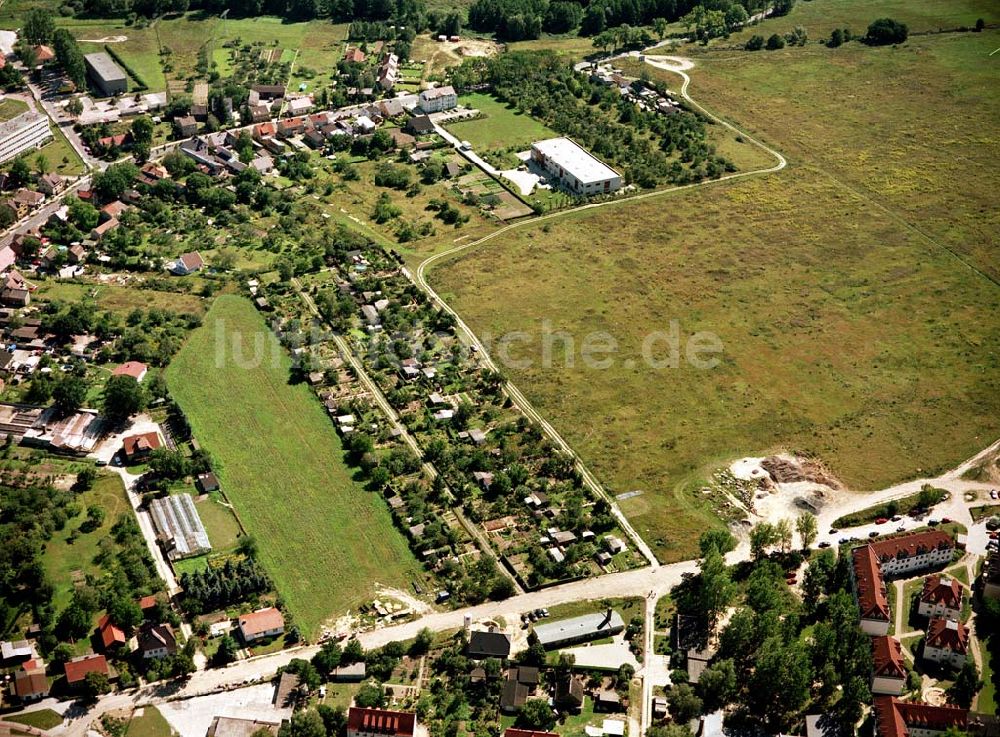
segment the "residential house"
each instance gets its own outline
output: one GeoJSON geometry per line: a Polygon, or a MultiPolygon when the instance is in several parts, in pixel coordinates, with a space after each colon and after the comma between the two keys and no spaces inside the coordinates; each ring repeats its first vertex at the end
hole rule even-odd
{"type": "Polygon", "coordinates": [[[89,673],[98,673],[112,678],[112,672],[104,655],[91,654],[78,657],[66,662],[64,667],[67,683],[72,687],[80,685],[89,673]]]}
{"type": "Polygon", "coordinates": [[[418,104],[421,111],[428,114],[452,109],[457,106],[457,94],[452,86],[443,86],[422,91],[419,95],[419,100],[418,104]]]}
{"type": "Polygon", "coordinates": [[[45,64],[55,59],[55,52],[49,45],[35,45],[33,49],[36,64],[40,65],[45,64]]]}
{"type": "Polygon", "coordinates": [[[157,430],[150,432],[126,436],[123,440],[123,451],[125,458],[128,463],[135,463],[143,461],[147,458],[152,451],[163,447],[163,443],[157,430]]]}
{"type": "Polygon", "coordinates": [[[58,174],[54,173],[47,173],[38,177],[38,186],[41,191],[49,195],[54,195],[60,193],[65,187],[65,178],[58,174]]]}
{"type": "Polygon", "coordinates": [[[554,704],[558,709],[576,713],[580,711],[584,704],[585,697],[583,684],[581,680],[576,677],[571,673],[568,673],[556,682],[554,698],[554,704]]]}
{"type": "Polygon", "coordinates": [[[379,109],[381,116],[385,119],[395,118],[403,115],[405,111],[402,102],[398,99],[393,98],[380,101],[377,104],[377,108],[379,109]]]}
{"type": "Polygon", "coordinates": [[[36,658],[26,662],[14,673],[13,693],[21,703],[35,702],[48,697],[50,690],[44,663],[36,658]]]}
{"type": "Polygon", "coordinates": [[[302,117],[294,117],[279,121],[277,125],[277,136],[287,139],[297,135],[301,135],[305,130],[306,119],[302,117]]]}
{"type": "Polygon", "coordinates": [[[143,627],[137,636],[138,648],[142,655],[143,659],[157,659],[166,657],[173,654],[177,651],[177,640],[172,627],[169,623],[163,623],[143,627]]]}
{"type": "Polygon", "coordinates": [[[961,620],[963,600],[963,591],[961,583],[955,578],[941,574],[935,574],[925,578],[918,605],[918,613],[922,616],[930,618],[940,618],[956,620],[961,620]]]}
{"type": "Polygon", "coordinates": [[[504,632],[492,631],[475,631],[470,634],[466,654],[473,659],[495,658],[504,659],[510,657],[511,643],[509,636],[504,632]]]}
{"type": "Polygon", "coordinates": [[[894,695],[899,696],[906,686],[907,672],[899,641],[893,637],[883,635],[872,638],[873,662],[873,670],[871,688],[872,694],[894,695]]]}
{"type": "Polygon", "coordinates": [[[285,113],[291,116],[298,116],[306,114],[313,109],[314,104],[312,98],[307,96],[303,96],[289,99],[286,104],[285,113]]]}
{"type": "Polygon", "coordinates": [[[969,651],[969,629],[959,621],[937,617],[930,620],[926,632],[923,649],[923,658],[931,662],[959,670],[965,662],[969,651]]]}
{"type": "Polygon", "coordinates": [[[190,275],[202,269],[206,265],[199,252],[190,252],[181,255],[177,260],[170,265],[170,271],[176,275],[190,275]]]}
{"type": "Polygon", "coordinates": [[[126,644],[127,638],[124,631],[112,622],[109,613],[101,617],[98,623],[97,631],[103,648],[106,652],[122,647],[126,644]]]}
{"type": "Polygon", "coordinates": [[[284,618],[280,611],[272,606],[249,614],[241,615],[238,619],[238,628],[244,643],[249,644],[259,640],[276,636],[282,634],[284,630],[284,618]]]}
{"type": "Polygon", "coordinates": [[[347,737],[414,737],[417,730],[417,718],[415,713],[375,708],[351,707],[348,712],[347,737]]]}
{"type": "Polygon", "coordinates": [[[249,106],[249,120],[253,123],[259,123],[267,121],[271,118],[271,110],[265,105],[259,104],[255,105],[249,106]]]}
{"type": "Polygon", "coordinates": [[[90,238],[96,241],[101,241],[106,234],[119,227],[120,223],[117,219],[112,219],[104,221],[94,228],[90,234],[90,238]]]}
{"type": "Polygon", "coordinates": [[[414,135],[422,135],[432,133],[435,131],[433,123],[427,115],[415,115],[408,120],[405,126],[406,131],[414,135]]]}
{"type": "Polygon", "coordinates": [[[198,126],[197,121],[192,115],[176,117],[174,122],[178,135],[182,137],[190,137],[196,135],[198,126]]]}
{"type": "Polygon", "coordinates": [[[332,682],[359,682],[364,681],[367,675],[366,666],[365,662],[358,662],[350,664],[338,666],[331,671],[328,678],[332,682]]]}
{"type": "Polygon", "coordinates": [[[378,70],[377,79],[379,86],[385,91],[391,90],[396,84],[398,77],[398,56],[389,52],[380,65],[378,70]]]}
{"type": "Polygon", "coordinates": [[[83,263],[86,257],[87,253],[83,246],[80,244],[74,244],[68,248],[66,255],[68,263],[77,265],[83,263]]]}
{"type": "Polygon", "coordinates": [[[129,209],[129,206],[119,200],[114,201],[109,203],[100,208],[100,214],[103,219],[120,219],[121,215],[129,209]]]}
{"type": "Polygon", "coordinates": [[[622,711],[623,705],[620,697],[616,690],[602,689],[594,697],[594,710],[596,711],[609,713],[622,711]]]}
{"type": "Polygon", "coordinates": [[[250,90],[258,95],[257,99],[270,101],[278,99],[283,99],[285,95],[286,89],[284,85],[254,85],[250,90]]]}
{"type": "Polygon", "coordinates": [[[30,293],[31,289],[28,283],[18,271],[12,269],[7,275],[0,290],[0,301],[5,305],[17,307],[22,307],[27,306],[30,302],[30,293]]]}
{"type": "Polygon", "coordinates": [[[350,47],[345,51],[344,60],[350,63],[362,63],[365,61],[366,57],[365,53],[356,47],[350,47]]]}
{"type": "Polygon", "coordinates": [[[112,372],[112,376],[128,376],[140,382],[144,379],[148,372],[148,368],[145,364],[138,361],[128,361],[115,368],[112,372]]]}

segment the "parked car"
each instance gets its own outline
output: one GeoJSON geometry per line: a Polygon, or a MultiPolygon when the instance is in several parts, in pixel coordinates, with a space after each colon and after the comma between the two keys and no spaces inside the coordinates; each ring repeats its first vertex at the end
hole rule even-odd
{"type": "Polygon", "coordinates": [[[880,525],[885,523],[888,522],[888,519],[884,517],[880,517],[876,519],[876,524],[880,525]]]}
{"type": "Polygon", "coordinates": [[[898,532],[904,532],[906,529],[905,525],[901,525],[895,530],[898,532]]]}
{"type": "Polygon", "coordinates": [[[823,541],[818,544],[819,549],[820,548],[829,548],[831,545],[831,543],[827,541],[823,541]]]}
{"type": "Polygon", "coordinates": [[[943,524],[947,524],[951,522],[951,519],[947,517],[942,517],[941,522],[943,524]]]}
{"type": "Polygon", "coordinates": [[[902,518],[900,515],[896,515],[892,517],[891,516],[891,521],[895,522],[899,522],[902,518]]]}
{"type": "Polygon", "coordinates": [[[836,528],[831,528],[829,532],[830,535],[833,535],[838,534],[839,530],[836,528]]]}
{"type": "Polygon", "coordinates": [[[931,519],[927,521],[928,525],[933,527],[939,525],[940,521],[936,519],[931,519]]]}
{"type": "Polygon", "coordinates": [[[992,499],[996,499],[998,498],[998,494],[996,490],[991,490],[990,493],[990,498],[992,499]]]}
{"type": "Polygon", "coordinates": [[[877,531],[871,531],[868,536],[870,538],[874,538],[879,536],[879,532],[877,531]]]}

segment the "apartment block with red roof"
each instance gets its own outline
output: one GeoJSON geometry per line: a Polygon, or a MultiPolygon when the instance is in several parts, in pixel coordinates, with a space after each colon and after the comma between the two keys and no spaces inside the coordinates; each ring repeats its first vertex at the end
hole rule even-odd
{"type": "Polygon", "coordinates": [[[876,720],[876,737],[935,737],[954,727],[964,732],[968,724],[968,710],[955,706],[936,706],[920,702],[903,702],[891,696],[876,696],[874,700],[874,712],[876,720]]]}
{"type": "Polygon", "coordinates": [[[415,713],[373,708],[351,707],[348,713],[347,737],[414,737],[417,731],[417,719],[415,713]]]}
{"type": "Polygon", "coordinates": [[[932,618],[928,625],[924,642],[923,657],[928,661],[957,669],[962,667],[967,658],[969,645],[969,629],[963,624],[955,620],[940,618],[932,618]]]}
{"type": "Polygon", "coordinates": [[[860,546],[852,550],[852,580],[860,612],[860,626],[868,635],[879,636],[888,634],[890,612],[886,591],[885,579],[951,562],[955,548],[953,537],[943,532],[934,530],[895,537],[860,546]]]}
{"type": "Polygon", "coordinates": [[[906,686],[907,672],[899,641],[889,636],[878,636],[872,638],[873,662],[873,671],[871,689],[872,694],[900,695],[906,686]]]}
{"type": "Polygon", "coordinates": [[[961,583],[955,578],[939,574],[935,574],[925,578],[918,605],[918,613],[922,616],[930,618],[941,617],[948,619],[961,620],[963,597],[963,589],[961,583]]]}

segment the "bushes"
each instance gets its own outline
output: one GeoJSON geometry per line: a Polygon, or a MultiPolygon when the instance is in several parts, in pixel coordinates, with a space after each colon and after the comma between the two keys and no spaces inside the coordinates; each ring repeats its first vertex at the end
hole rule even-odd
{"type": "Polygon", "coordinates": [[[764,47],[765,39],[760,34],[755,34],[746,42],[745,49],[749,51],[755,51],[760,50],[764,47]]]}
{"type": "Polygon", "coordinates": [[[889,18],[881,18],[870,24],[863,40],[866,44],[874,46],[904,43],[908,37],[908,29],[907,25],[889,18]]]}
{"type": "Polygon", "coordinates": [[[770,51],[782,49],[785,45],[785,39],[781,36],[777,34],[773,34],[766,42],[766,49],[770,51]]]}

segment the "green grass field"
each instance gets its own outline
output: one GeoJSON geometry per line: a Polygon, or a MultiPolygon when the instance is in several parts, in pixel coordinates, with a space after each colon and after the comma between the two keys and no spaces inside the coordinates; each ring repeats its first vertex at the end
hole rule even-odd
{"type": "Polygon", "coordinates": [[[26,111],[28,107],[24,101],[13,98],[9,98],[0,102],[0,121],[7,121],[26,111]]]}
{"type": "Polygon", "coordinates": [[[86,573],[99,573],[100,569],[93,561],[99,550],[99,543],[122,513],[131,512],[123,484],[118,476],[109,473],[98,477],[92,489],[79,495],[77,500],[84,512],[70,520],[63,529],[56,532],[47,544],[43,561],[48,579],[54,586],[53,604],[56,611],[61,611],[70,601],[76,580],[82,581],[86,573]],[[90,533],[79,532],[79,528],[86,518],[86,507],[95,504],[103,508],[107,514],[102,526],[90,533]]]}
{"type": "Polygon", "coordinates": [[[170,737],[176,733],[171,728],[169,724],[160,711],[155,706],[144,706],[142,710],[142,715],[134,716],[129,723],[125,733],[126,737],[170,737]]]}
{"type": "Polygon", "coordinates": [[[431,274],[434,284],[481,336],[524,330],[533,344],[513,343],[512,356],[533,359],[532,367],[506,369],[543,414],[552,421],[613,492],[644,491],[621,505],[665,561],[690,557],[699,531],[718,522],[696,491],[709,471],[735,457],[785,448],[815,453],[852,488],[863,490],[946,469],[977,451],[1000,433],[997,393],[1000,291],[983,272],[995,275],[996,208],[990,204],[998,187],[997,140],[981,123],[1000,114],[985,55],[1000,44],[1000,33],[924,36],[901,50],[807,47],[773,55],[705,55],[693,73],[692,96],[786,153],[791,166],[779,174],[628,203],[517,229],[431,274]],[[642,359],[642,344],[659,330],[669,333],[672,319],[684,339],[702,330],[715,334],[722,342],[721,364],[708,371],[682,361],[677,369],[653,369],[642,359]],[[545,321],[576,339],[576,365],[542,366],[540,329],[545,321]],[[578,355],[584,337],[605,330],[619,343],[610,369],[586,368],[578,355]]]}
{"type": "Polygon", "coordinates": [[[289,385],[290,361],[249,301],[234,296],[220,297],[166,372],[169,387],[189,419],[196,438],[215,457],[219,478],[245,525],[258,542],[261,559],[304,633],[314,634],[323,621],[367,600],[376,583],[404,587],[420,571],[401,534],[394,529],[385,502],[356,483],[343,461],[343,449],[329,419],[306,385],[289,385]],[[254,356],[253,347],[258,345],[266,359],[251,367],[241,368],[231,348],[234,340],[247,357],[254,356]],[[220,357],[218,352],[223,344],[230,345],[220,357]]]}
{"type": "Polygon", "coordinates": [[[222,503],[221,499],[214,494],[196,504],[198,513],[208,533],[213,552],[223,552],[233,549],[236,545],[240,531],[239,524],[232,511],[222,503]]]}
{"type": "Polygon", "coordinates": [[[99,308],[122,313],[127,313],[137,309],[150,309],[154,308],[167,309],[183,314],[203,315],[206,309],[206,300],[195,295],[146,289],[139,287],[126,287],[111,285],[97,285],[66,281],[47,280],[39,283],[39,288],[34,296],[41,301],[61,300],[66,301],[76,301],[92,296],[99,308]]]}
{"type": "Polygon", "coordinates": [[[63,723],[63,719],[59,714],[51,709],[42,709],[17,715],[5,716],[2,718],[6,721],[14,722],[44,730],[49,730],[63,723]]]}
{"type": "Polygon", "coordinates": [[[462,96],[459,103],[465,106],[479,109],[486,116],[477,120],[448,124],[447,129],[461,140],[467,140],[478,150],[506,149],[512,147],[527,149],[533,141],[557,136],[554,132],[542,123],[526,115],[520,114],[486,94],[477,93],[462,96]]]}

